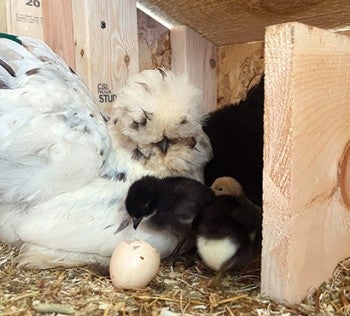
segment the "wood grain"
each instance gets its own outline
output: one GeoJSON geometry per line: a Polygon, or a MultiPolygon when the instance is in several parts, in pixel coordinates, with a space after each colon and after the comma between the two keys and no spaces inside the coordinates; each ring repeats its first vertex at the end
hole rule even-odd
{"type": "Polygon", "coordinates": [[[298,21],[322,28],[328,29],[339,28],[346,26],[350,26],[350,6],[348,0],[236,0],[195,0],[191,1],[185,0],[138,0],[145,6],[159,16],[175,25],[186,25],[199,34],[217,46],[229,45],[264,40],[265,26],[286,22],[298,21]]]}
{"type": "Polygon", "coordinates": [[[7,15],[6,4],[6,0],[0,0],[0,32],[5,33],[7,33],[7,15]]]}
{"type": "Polygon", "coordinates": [[[116,90],[120,87],[124,85],[128,77],[139,70],[138,57],[137,32],[136,9],[136,0],[116,0],[112,1],[106,0],[95,1],[83,0],[84,1],[72,0],[72,7],[74,28],[76,69],[83,77],[100,104],[107,112],[110,111],[116,96],[116,90]]]}
{"type": "Polygon", "coordinates": [[[42,2],[42,13],[44,21],[44,35],[43,33],[44,40],[51,48],[67,62],[69,66],[75,69],[75,50],[73,34],[73,26],[72,7],[71,0],[51,0],[42,2]]]}
{"type": "Polygon", "coordinates": [[[350,212],[343,201],[339,180],[340,164],[350,136],[350,38],[348,37],[298,23],[289,23],[267,27],[265,50],[265,120],[263,185],[264,189],[263,251],[262,256],[262,293],[278,300],[293,303],[300,301],[308,291],[330,277],[337,263],[350,255],[350,212]]]}
{"type": "Polygon", "coordinates": [[[180,26],[171,29],[172,64],[172,70],[178,74],[187,74],[191,82],[201,88],[204,93],[204,98],[203,103],[208,111],[216,108],[216,87],[217,83],[216,76],[216,47],[211,43],[196,33],[186,26],[180,26]]]}

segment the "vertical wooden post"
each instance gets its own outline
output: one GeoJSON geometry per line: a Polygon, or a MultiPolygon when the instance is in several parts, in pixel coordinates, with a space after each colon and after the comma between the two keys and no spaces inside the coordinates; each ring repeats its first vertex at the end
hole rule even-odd
{"type": "Polygon", "coordinates": [[[133,73],[137,72],[139,68],[138,63],[136,0],[116,0],[112,1],[106,0],[95,1],[85,0],[51,0],[44,3],[45,26],[45,39],[51,47],[65,59],[77,72],[84,80],[98,101],[102,109],[109,112],[116,98],[116,89],[125,84],[126,79],[133,73]]]}
{"type": "Polygon", "coordinates": [[[187,74],[191,82],[201,88],[204,94],[204,105],[208,110],[212,110],[216,108],[217,99],[216,68],[216,47],[211,43],[186,26],[181,26],[171,29],[172,64],[171,66],[173,71],[178,74],[187,74]]]}
{"type": "Polygon", "coordinates": [[[7,15],[6,0],[0,0],[0,32],[5,33],[7,33],[7,15]]]}
{"type": "Polygon", "coordinates": [[[44,35],[43,33],[44,40],[49,46],[69,64],[69,66],[75,69],[75,50],[73,34],[73,26],[72,7],[71,0],[47,0],[42,2],[42,11],[44,22],[44,35]]]}
{"type": "Polygon", "coordinates": [[[350,178],[347,173],[349,162],[344,156],[350,136],[350,38],[348,37],[298,23],[288,23],[268,27],[265,40],[265,91],[266,95],[265,104],[264,169],[264,207],[262,269],[262,292],[275,299],[295,303],[302,299],[308,291],[330,277],[337,263],[350,255],[350,207],[344,203],[344,190],[349,189],[350,178]]]}
{"type": "Polygon", "coordinates": [[[136,0],[102,0],[98,1],[82,0],[72,0],[74,31],[74,35],[76,46],[76,51],[75,55],[77,72],[81,74],[100,103],[108,112],[116,98],[115,90],[125,84],[126,80],[130,75],[138,71],[139,67],[138,60],[138,46],[136,8],[136,0]]]}

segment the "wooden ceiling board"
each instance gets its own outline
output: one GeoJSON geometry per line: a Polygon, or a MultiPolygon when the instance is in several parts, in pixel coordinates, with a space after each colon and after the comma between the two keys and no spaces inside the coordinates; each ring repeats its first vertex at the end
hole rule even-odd
{"type": "Polygon", "coordinates": [[[200,0],[165,0],[138,0],[141,4],[154,13],[175,25],[186,25],[218,46],[255,41],[259,40],[263,40],[266,26],[286,22],[297,21],[322,28],[327,29],[334,29],[343,28],[350,25],[350,4],[349,0],[200,0]]]}

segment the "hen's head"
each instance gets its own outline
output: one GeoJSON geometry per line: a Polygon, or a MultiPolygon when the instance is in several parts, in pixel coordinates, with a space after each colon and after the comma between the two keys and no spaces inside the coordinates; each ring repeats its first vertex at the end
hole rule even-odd
{"type": "Polygon", "coordinates": [[[205,109],[202,103],[202,95],[200,90],[188,82],[187,78],[182,76],[175,76],[172,72],[163,70],[146,70],[132,77],[120,91],[112,113],[110,129],[115,145],[124,147],[130,152],[132,159],[143,164],[145,168],[161,176],[170,175],[191,175],[196,178],[201,178],[200,174],[207,161],[211,158],[211,146],[208,138],[202,129],[202,123],[206,115],[205,109]]]}

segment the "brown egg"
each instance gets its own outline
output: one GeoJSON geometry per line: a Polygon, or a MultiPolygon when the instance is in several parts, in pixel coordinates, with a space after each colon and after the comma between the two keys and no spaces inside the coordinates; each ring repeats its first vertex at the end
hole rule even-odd
{"type": "Polygon", "coordinates": [[[116,247],[112,255],[110,265],[110,276],[114,286],[118,289],[133,289],[142,288],[148,285],[158,272],[160,261],[160,254],[155,248],[146,242],[138,240],[133,240],[131,241],[123,241],[116,247]]]}

